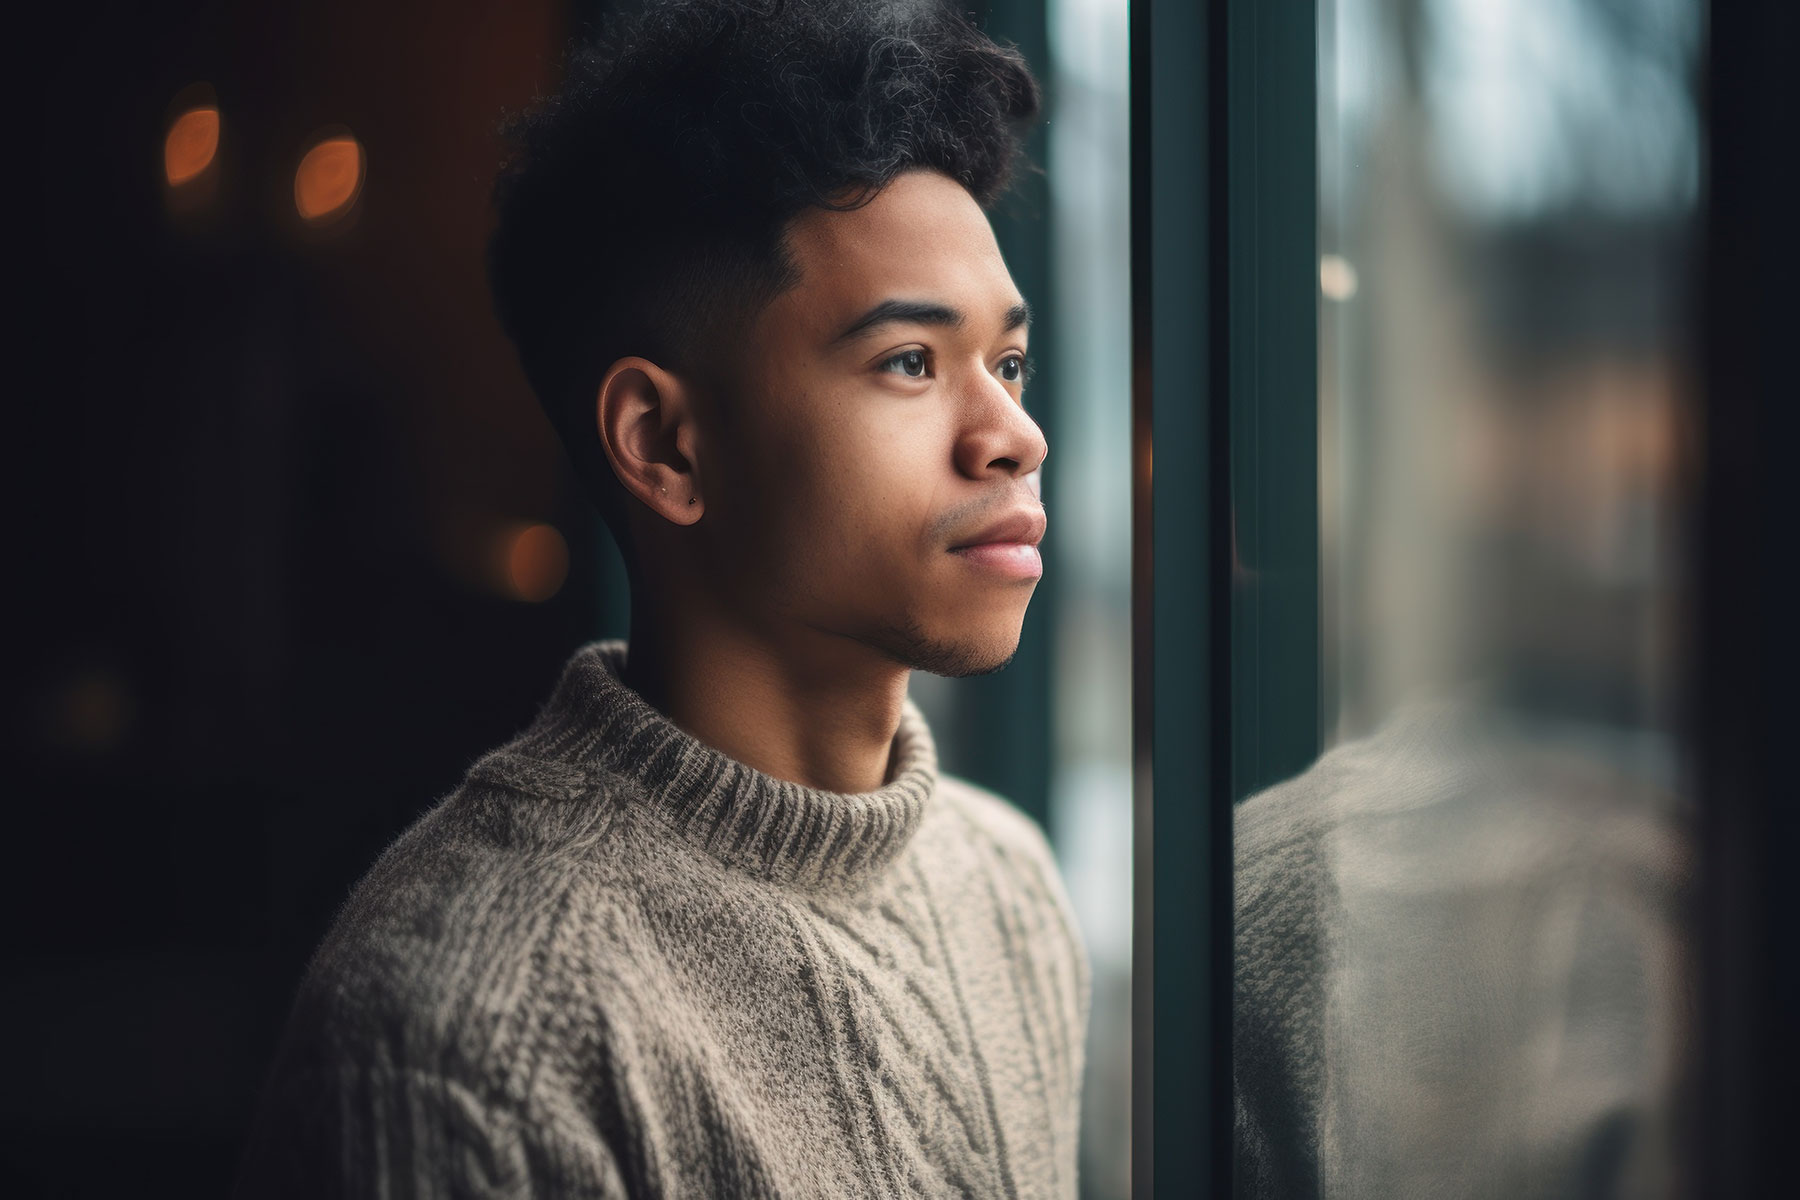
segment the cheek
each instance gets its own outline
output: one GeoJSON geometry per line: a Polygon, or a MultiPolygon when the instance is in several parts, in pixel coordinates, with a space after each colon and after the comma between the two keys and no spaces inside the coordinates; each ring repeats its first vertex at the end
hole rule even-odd
{"type": "Polygon", "coordinates": [[[790,529],[804,529],[815,569],[838,576],[851,589],[892,588],[917,568],[930,510],[929,481],[919,475],[895,471],[893,462],[883,457],[838,455],[814,466],[794,495],[798,510],[791,513],[790,529]]]}
{"type": "Polygon", "coordinates": [[[803,596],[831,596],[860,607],[914,603],[932,568],[929,551],[935,537],[933,518],[953,506],[948,450],[936,447],[941,434],[924,405],[882,396],[818,400],[798,391],[795,403],[763,410],[768,420],[738,446],[730,513],[718,526],[719,553],[738,562],[738,577],[766,593],[781,593],[786,602],[804,603],[803,596]]]}
{"type": "Polygon", "coordinates": [[[804,485],[794,491],[801,510],[789,513],[788,534],[794,540],[792,564],[805,579],[807,590],[836,597],[848,606],[870,611],[917,604],[919,590],[930,585],[929,533],[932,513],[940,510],[935,478],[920,469],[909,470],[888,451],[870,454],[834,456],[806,473],[804,485]]]}
{"type": "Polygon", "coordinates": [[[862,501],[854,473],[844,469],[844,458],[838,447],[804,429],[788,431],[770,429],[760,445],[742,447],[730,497],[716,530],[720,556],[736,563],[738,579],[760,591],[792,600],[800,593],[815,591],[857,546],[853,533],[862,501]]]}

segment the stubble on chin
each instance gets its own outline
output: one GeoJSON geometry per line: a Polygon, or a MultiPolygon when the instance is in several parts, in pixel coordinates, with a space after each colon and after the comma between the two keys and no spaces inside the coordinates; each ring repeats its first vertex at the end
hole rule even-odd
{"type": "Polygon", "coordinates": [[[995,673],[1006,667],[1017,653],[1018,639],[1012,639],[1009,645],[984,645],[971,641],[932,638],[914,616],[909,616],[903,624],[880,627],[861,640],[897,663],[911,669],[950,678],[961,678],[995,673]]]}

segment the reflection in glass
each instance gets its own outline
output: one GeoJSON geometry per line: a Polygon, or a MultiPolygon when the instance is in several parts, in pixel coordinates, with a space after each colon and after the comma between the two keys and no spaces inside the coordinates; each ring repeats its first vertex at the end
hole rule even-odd
{"type": "Polygon", "coordinates": [[[1702,28],[1698,0],[1322,0],[1319,9],[1320,488],[1325,756],[1304,774],[1241,804],[1237,813],[1238,1186],[1242,1194],[1360,1196],[1656,1196],[1679,1190],[1691,988],[1685,923],[1690,819],[1677,726],[1691,427],[1690,267],[1701,171],[1694,77],[1702,28]]]}

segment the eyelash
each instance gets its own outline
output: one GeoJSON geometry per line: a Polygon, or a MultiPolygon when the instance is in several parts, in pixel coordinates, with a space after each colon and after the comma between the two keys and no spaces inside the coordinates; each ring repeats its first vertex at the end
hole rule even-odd
{"type": "MultiPolygon", "coordinates": [[[[1018,359],[1020,373],[1019,378],[1012,380],[1003,380],[1003,382],[1025,384],[1029,382],[1035,372],[1035,362],[1028,355],[1015,353],[1007,356],[1002,362],[1018,359]]],[[[882,362],[881,366],[883,370],[887,370],[901,360],[913,355],[918,355],[925,359],[928,366],[932,356],[930,350],[912,349],[897,353],[882,362]]],[[[907,378],[920,378],[925,377],[909,375],[902,371],[893,371],[907,378]]]]}

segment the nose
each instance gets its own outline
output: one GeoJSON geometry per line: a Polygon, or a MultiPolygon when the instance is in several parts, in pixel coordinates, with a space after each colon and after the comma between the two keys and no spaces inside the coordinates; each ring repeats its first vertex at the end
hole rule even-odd
{"type": "Polygon", "coordinates": [[[984,373],[975,385],[965,407],[965,417],[956,448],[957,469],[970,478],[979,479],[998,473],[1014,478],[1023,478],[1037,471],[1047,455],[1047,443],[1041,429],[1010,391],[998,380],[984,373]]]}

